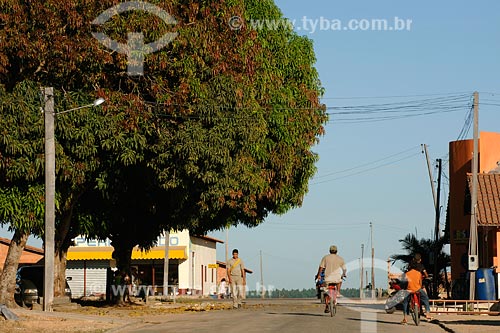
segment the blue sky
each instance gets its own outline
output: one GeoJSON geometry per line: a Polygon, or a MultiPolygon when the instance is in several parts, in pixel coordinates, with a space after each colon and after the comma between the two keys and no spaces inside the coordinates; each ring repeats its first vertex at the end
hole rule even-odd
{"type": "MultiPolygon", "coordinates": [[[[465,107],[455,112],[399,120],[359,123],[341,123],[332,117],[326,127],[326,134],[314,149],[320,156],[317,175],[312,181],[302,207],[281,216],[271,216],[259,227],[252,229],[241,227],[229,229],[229,248],[239,248],[240,255],[254,272],[248,279],[249,289],[254,289],[260,279],[259,260],[262,251],[264,284],[282,288],[314,288],[313,278],[321,258],[332,244],[337,244],[341,255],[355,267],[361,256],[361,244],[365,244],[365,267],[369,261],[371,243],[369,223],[373,221],[373,243],[376,258],[385,261],[392,254],[401,252],[399,240],[409,233],[417,232],[418,237],[431,237],[434,224],[433,202],[424,155],[420,153],[420,144],[428,144],[431,159],[444,158],[444,170],[447,175],[448,143],[457,139],[469,110],[465,107]]],[[[324,103],[330,107],[391,103],[468,94],[476,90],[480,92],[480,99],[500,100],[500,1],[402,1],[398,0],[358,1],[313,0],[303,1],[278,0],[277,4],[288,19],[302,20],[303,16],[313,20],[341,20],[345,23],[352,19],[387,19],[391,22],[394,17],[413,20],[410,31],[297,31],[314,41],[318,70],[325,90],[324,103]],[[416,96],[402,98],[386,96],[416,96]]],[[[480,130],[500,132],[500,106],[480,105],[480,130]]],[[[359,271],[351,270],[345,286],[359,287],[359,271]]],[[[376,272],[376,286],[385,286],[384,264],[376,272]]],[[[217,259],[225,260],[224,245],[219,245],[217,259]]],[[[445,204],[448,189],[445,178],[441,203],[445,204]]],[[[225,240],[225,232],[214,232],[212,236],[225,240]]],[[[40,240],[30,239],[30,244],[40,246],[40,240]]],[[[0,230],[0,236],[11,237],[5,230],[0,230]]]]}
{"type": "MultiPolygon", "coordinates": [[[[241,227],[229,229],[229,249],[238,248],[241,256],[255,273],[248,279],[251,290],[260,279],[259,251],[262,251],[264,284],[282,288],[308,288],[314,286],[313,278],[322,255],[326,254],[330,244],[338,245],[340,254],[356,267],[361,255],[361,243],[365,244],[365,267],[370,261],[370,232],[369,223],[373,221],[373,242],[376,258],[385,261],[392,254],[401,252],[399,240],[409,233],[417,233],[418,237],[431,237],[434,224],[433,199],[424,155],[420,153],[420,144],[428,144],[431,159],[444,158],[444,170],[447,175],[448,142],[458,139],[468,108],[454,112],[417,118],[367,123],[336,123],[334,117],[326,127],[326,134],[315,149],[320,155],[317,178],[312,180],[303,206],[282,216],[270,216],[264,224],[254,229],[241,227]],[[348,172],[322,176],[366,164],[368,166],[348,172]],[[407,152],[376,163],[370,163],[404,151],[407,152]]],[[[291,1],[279,0],[277,4],[288,18],[300,21],[305,16],[309,19],[349,20],[354,19],[392,19],[396,17],[412,20],[411,31],[315,31],[297,31],[314,41],[318,70],[325,90],[324,103],[328,106],[341,106],[389,103],[449,96],[424,96],[401,98],[345,99],[345,97],[372,97],[467,93],[480,91],[480,99],[500,99],[500,1],[478,1],[473,4],[467,1],[335,1],[327,0],[291,1]],[[487,95],[482,92],[496,92],[498,95],[487,95]]],[[[500,107],[480,105],[480,130],[500,132],[500,107]]],[[[359,287],[359,271],[351,271],[345,286],[359,287]]],[[[376,269],[376,286],[385,286],[385,271],[376,269]]],[[[448,187],[444,178],[441,204],[445,203],[448,187]]],[[[219,246],[218,256],[222,261],[225,256],[224,246],[219,246]]],[[[212,234],[224,240],[225,232],[212,234]]]]}

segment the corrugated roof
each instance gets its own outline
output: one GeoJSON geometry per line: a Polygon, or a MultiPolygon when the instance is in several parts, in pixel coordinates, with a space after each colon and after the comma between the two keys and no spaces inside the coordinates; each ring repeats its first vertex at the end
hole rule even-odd
{"type": "MultiPolygon", "coordinates": [[[[500,174],[486,174],[482,173],[478,175],[478,196],[477,200],[478,216],[478,226],[500,226],[500,174]]],[[[472,174],[467,174],[470,192],[472,192],[472,174]]]]}

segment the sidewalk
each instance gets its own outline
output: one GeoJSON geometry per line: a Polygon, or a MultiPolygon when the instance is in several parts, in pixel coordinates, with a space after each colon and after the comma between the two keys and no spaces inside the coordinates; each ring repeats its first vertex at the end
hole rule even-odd
{"type": "Polygon", "coordinates": [[[446,314],[434,315],[435,321],[433,322],[440,326],[446,331],[452,333],[496,333],[500,332],[500,316],[478,315],[466,315],[446,314]]]}
{"type": "MultiPolygon", "coordinates": [[[[433,313],[434,321],[431,322],[441,327],[444,331],[452,333],[500,333],[500,316],[492,316],[484,314],[480,315],[445,314],[439,314],[433,313]]],[[[373,300],[369,299],[355,299],[341,298],[340,301],[347,306],[362,307],[366,307],[375,311],[379,311],[383,314],[383,305],[386,301],[383,299],[377,299],[373,300]]]]}

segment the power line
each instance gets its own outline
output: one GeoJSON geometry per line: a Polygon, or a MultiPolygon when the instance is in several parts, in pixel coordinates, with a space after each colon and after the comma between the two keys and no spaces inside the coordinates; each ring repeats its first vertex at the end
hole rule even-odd
{"type": "Polygon", "coordinates": [[[323,99],[329,100],[334,99],[375,99],[396,98],[404,98],[415,97],[436,96],[454,95],[461,94],[472,94],[472,92],[466,91],[466,92],[444,93],[421,94],[409,95],[392,95],[386,96],[360,96],[342,97],[338,97],[320,98],[323,99]]]}
{"type": "Polygon", "coordinates": [[[413,157],[420,154],[420,151],[419,153],[415,153],[409,156],[396,160],[392,162],[380,165],[366,170],[362,170],[358,172],[344,176],[339,177],[331,179],[318,182],[311,183],[311,185],[315,185],[329,182],[345,178],[350,177],[364,173],[378,169],[382,167],[394,164],[413,157]]]}
{"type": "Polygon", "coordinates": [[[410,148],[409,148],[402,151],[385,157],[380,159],[357,166],[339,171],[332,172],[314,177],[316,179],[318,179],[333,175],[347,172],[367,166],[386,160],[391,158],[405,153],[414,150],[420,146],[415,146],[410,148]]]}

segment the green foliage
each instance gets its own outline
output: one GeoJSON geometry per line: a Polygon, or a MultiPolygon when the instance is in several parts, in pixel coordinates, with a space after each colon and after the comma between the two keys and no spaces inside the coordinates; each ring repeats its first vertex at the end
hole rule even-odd
{"type": "Polygon", "coordinates": [[[0,129],[1,133],[0,146],[0,224],[7,224],[10,230],[18,229],[25,233],[31,233],[40,234],[43,225],[44,207],[44,191],[42,174],[44,161],[41,152],[43,144],[43,119],[40,115],[40,110],[36,107],[40,98],[39,90],[34,90],[31,84],[22,84],[9,95],[0,86],[0,129]]]}
{"type": "MultiPolygon", "coordinates": [[[[64,216],[74,214],[76,223],[58,229],[63,239],[82,232],[90,236],[118,235],[120,230],[129,230],[131,241],[146,247],[155,239],[159,229],[186,228],[200,233],[242,223],[248,226],[257,226],[271,213],[281,214],[301,204],[319,157],[310,150],[323,132],[323,124],[327,119],[324,106],[319,103],[322,90],[314,65],[315,59],[311,41],[287,29],[254,31],[248,28],[237,31],[230,30],[228,20],[235,15],[246,18],[279,18],[283,16],[272,0],[152,1],[176,18],[178,24],[172,27],[145,12],[129,12],[114,17],[100,28],[90,24],[100,13],[116,4],[115,0],[93,1],[70,1],[50,0],[28,3],[20,0],[0,1],[0,56],[0,84],[3,90],[2,106],[15,109],[15,100],[25,100],[30,109],[33,126],[25,126],[39,144],[30,141],[17,145],[6,142],[0,154],[31,151],[38,156],[38,162],[22,164],[22,159],[11,159],[4,172],[41,185],[42,153],[40,103],[35,98],[13,97],[18,88],[28,82],[57,88],[56,107],[59,112],[88,103],[98,96],[106,96],[107,102],[103,108],[77,111],[56,116],[57,189],[61,200],[57,219],[62,223],[64,216]],[[167,31],[175,31],[179,35],[170,45],[146,57],[143,77],[127,76],[126,56],[108,50],[90,35],[93,30],[106,32],[110,37],[123,42],[128,31],[143,31],[147,42],[156,40],[167,31]]],[[[10,121],[3,129],[17,130],[17,122],[10,121]]],[[[28,140],[24,132],[18,136],[28,140]]]]}

